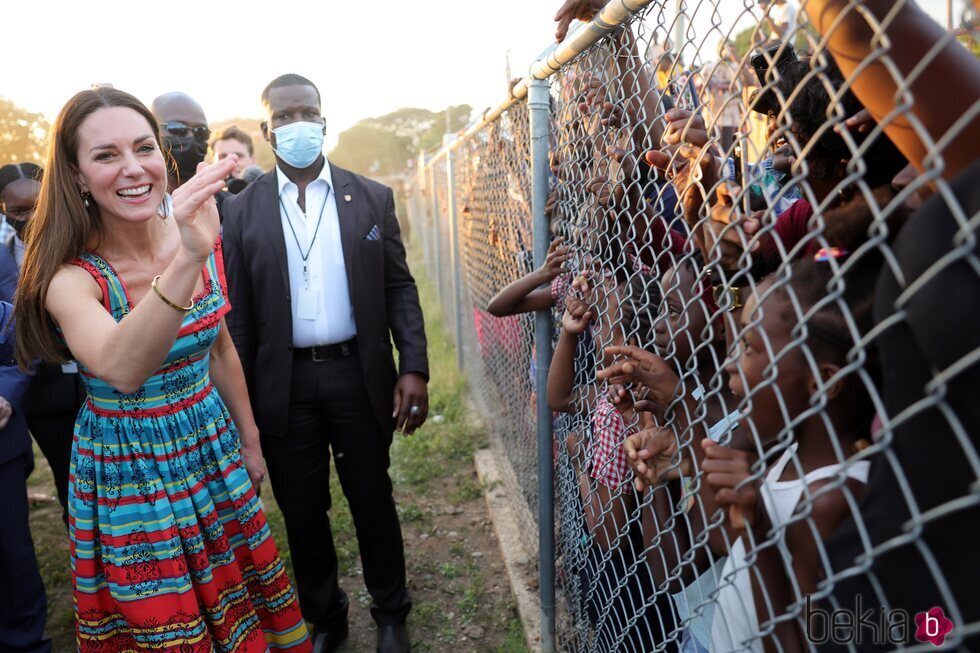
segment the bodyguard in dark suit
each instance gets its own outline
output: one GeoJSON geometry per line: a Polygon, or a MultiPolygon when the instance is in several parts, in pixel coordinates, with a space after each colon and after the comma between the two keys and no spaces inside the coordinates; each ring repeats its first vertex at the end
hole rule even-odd
{"type": "Polygon", "coordinates": [[[26,480],[33,468],[31,442],[21,404],[21,400],[31,378],[17,368],[13,358],[14,338],[12,304],[0,301],[0,399],[0,469],[0,593],[0,652],[51,653],[51,642],[44,633],[46,614],[46,595],[38,568],[30,532],[26,480]]]}
{"type": "Polygon", "coordinates": [[[223,245],[232,311],[228,317],[229,328],[241,357],[273,490],[284,517],[303,616],[314,625],[314,653],[334,650],[347,636],[348,599],[338,584],[337,562],[327,512],[331,504],[328,479],[330,451],[355,523],[366,585],[373,598],[372,614],[379,628],[378,651],[409,651],[405,621],[411,604],[406,587],[403,545],[388,469],[393,430],[412,432],[426,420],[428,367],[423,322],[416,286],[407,266],[391,189],[328,163],[322,154],[324,129],[318,89],[308,80],[297,75],[284,75],[271,82],[261,97],[267,113],[262,131],[276,152],[277,167],[224,203],[223,245]],[[399,353],[399,370],[393,362],[392,338],[399,353]]]}

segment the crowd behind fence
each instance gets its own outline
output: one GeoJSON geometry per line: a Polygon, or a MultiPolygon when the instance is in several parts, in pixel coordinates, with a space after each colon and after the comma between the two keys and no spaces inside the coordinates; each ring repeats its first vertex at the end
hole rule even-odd
{"type": "Polygon", "coordinates": [[[498,438],[539,530],[529,538],[540,550],[543,645],[545,651],[751,651],[980,649],[980,562],[974,553],[980,537],[980,258],[977,254],[980,68],[974,54],[975,13],[956,34],[942,29],[909,1],[858,0],[650,2],[569,0],[559,16],[592,20],[535,64],[507,101],[434,154],[422,155],[408,202],[413,237],[421,241],[476,401],[498,438]]]}

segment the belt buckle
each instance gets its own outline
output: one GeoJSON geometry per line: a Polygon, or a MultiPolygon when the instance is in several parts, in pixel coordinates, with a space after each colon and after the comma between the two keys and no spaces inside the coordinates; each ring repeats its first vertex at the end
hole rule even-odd
{"type": "Polygon", "coordinates": [[[312,347],[311,350],[311,357],[313,362],[328,362],[331,358],[322,358],[318,357],[317,353],[319,349],[325,349],[321,347],[312,347]]]}

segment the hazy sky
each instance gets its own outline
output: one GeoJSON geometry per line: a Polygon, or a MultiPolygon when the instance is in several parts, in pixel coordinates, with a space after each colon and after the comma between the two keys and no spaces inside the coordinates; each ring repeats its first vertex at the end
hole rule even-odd
{"type": "MultiPolygon", "coordinates": [[[[306,75],[321,87],[331,143],[336,134],[359,120],[411,105],[437,110],[465,102],[479,109],[498,104],[506,97],[505,61],[509,51],[513,76],[522,76],[532,60],[553,41],[553,16],[561,0],[279,0],[259,4],[246,0],[158,0],[152,3],[115,0],[4,0],[2,48],[5,60],[0,73],[0,92],[26,108],[54,117],[72,93],[99,82],[110,82],[149,103],[158,93],[183,90],[201,102],[210,120],[259,115],[258,97],[264,85],[279,73],[294,72],[306,75]]],[[[726,29],[752,0],[718,0],[726,29]]],[[[922,0],[920,4],[945,25],[946,0],[922,0]]],[[[695,24],[699,36],[709,29],[711,16],[703,7],[695,24]]],[[[665,18],[671,21],[676,0],[666,0],[665,18]]],[[[719,38],[713,33],[705,42],[713,49],[719,38]]],[[[957,13],[964,2],[954,0],[957,13]]]]}

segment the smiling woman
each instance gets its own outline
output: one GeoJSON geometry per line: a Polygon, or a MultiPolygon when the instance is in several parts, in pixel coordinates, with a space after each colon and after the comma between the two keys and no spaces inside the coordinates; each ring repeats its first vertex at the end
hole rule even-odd
{"type": "Polygon", "coordinates": [[[155,119],[134,96],[110,88],[81,92],[70,100],[57,119],[36,213],[26,230],[26,252],[18,298],[18,360],[24,368],[38,358],[48,361],[77,359],[88,393],[75,427],[68,501],[77,644],[79,651],[175,650],[205,653],[307,651],[311,648],[303,620],[253,485],[260,483],[265,473],[241,367],[223,321],[228,305],[214,196],[236,163],[233,157],[199,170],[176,191],[166,211],[167,168],[155,119]]]}
{"type": "Polygon", "coordinates": [[[87,207],[94,201],[105,225],[118,220],[141,222],[160,211],[166,189],[166,174],[164,158],[155,137],[144,117],[137,112],[125,107],[114,107],[101,110],[88,117],[83,124],[85,136],[78,162],[78,185],[87,207]],[[119,134],[137,134],[130,142],[118,142],[119,134]],[[84,149],[93,140],[96,144],[84,149]]]}

